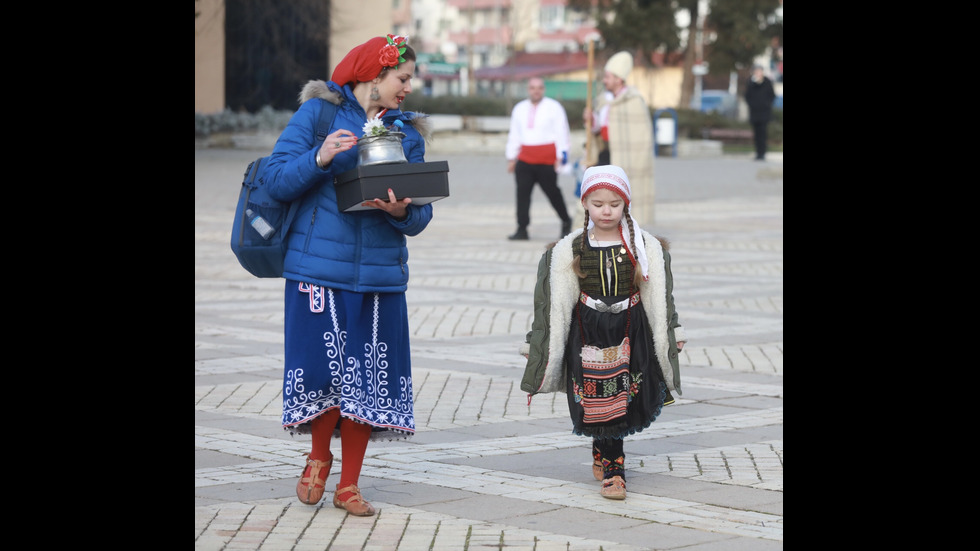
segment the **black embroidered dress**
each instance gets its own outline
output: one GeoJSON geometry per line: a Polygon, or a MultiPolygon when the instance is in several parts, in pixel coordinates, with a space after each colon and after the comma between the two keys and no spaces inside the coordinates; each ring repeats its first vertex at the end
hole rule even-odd
{"type": "MultiPolygon", "coordinates": [[[[600,242],[599,246],[589,243],[583,252],[580,266],[588,276],[580,281],[582,295],[574,308],[565,354],[565,367],[568,371],[567,396],[574,434],[602,439],[620,439],[648,427],[660,414],[666,393],[662,372],[656,356],[649,321],[639,299],[638,289],[632,284],[634,268],[622,243],[600,242]],[[598,310],[584,303],[587,299],[584,295],[603,303],[598,310]],[[607,307],[625,301],[630,306],[620,309],[607,307]]],[[[581,247],[581,239],[573,242],[573,256],[581,247]]]]}

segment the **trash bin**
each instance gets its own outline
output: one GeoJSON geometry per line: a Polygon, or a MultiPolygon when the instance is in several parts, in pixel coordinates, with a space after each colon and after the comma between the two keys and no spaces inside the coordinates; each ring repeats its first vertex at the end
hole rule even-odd
{"type": "Polygon", "coordinates": [[[674,120],[670,118],[660,118],[656,120],[656,140],[657,145],[674,145],[676,130],[674,120]]]}
{"type": "Polygon", "coordinates": [[[675,110],[667,108],[655,111],[654,116],[654,152],[655,156],[659,156],[659,152],[660,146],[670,146],[673,158],[677,156],[677,115],[675,110]],[[666,117],[659,116],[664,112],[667,112],[672,116],[666,117]]]}

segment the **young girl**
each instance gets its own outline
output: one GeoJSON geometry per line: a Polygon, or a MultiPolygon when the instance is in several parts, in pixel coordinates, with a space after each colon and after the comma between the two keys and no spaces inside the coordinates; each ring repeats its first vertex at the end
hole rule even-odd
{"type": "Polygon", "coordinates": [[[618,165],[591,166],[584,174],[580,193],[586,211],[585,230],[575,230],[548,249],[539,262],[534,297],[534,319],[521,353],[528,358],[521,386],[531,396],[540,392],[566,392],[574,433],[593,438],[593,476],[602,481],[600,495],[610,499],[626,499],[623,438],[648,427],[659,415],[663,405],[673,402],[670,391],[681,394],[678,355],[686,340],[674,308],[668,241],[643,231],[630,214],[630,184],[626,174],[618,165]]]}

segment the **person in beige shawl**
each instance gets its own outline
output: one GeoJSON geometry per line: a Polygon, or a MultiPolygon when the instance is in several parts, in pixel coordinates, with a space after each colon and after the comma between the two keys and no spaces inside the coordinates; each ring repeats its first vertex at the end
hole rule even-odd
{"type": "Polygon", "coordinates": [[[623,168],[632,181],[632,201],[643,219],[638,220],[641,225],[653,225],[655,185],[653,168],[654,154],[652,116],[643,97],[635,88],[626,85],[626,80],[633,67],[633,57],[629,52],[621,51],[612,56],[604,67],[603,84],[606,91],[599,99],[596,110],[592,113],[584,112],[583,118],[592,117],[592,132],[589,150],[590,158],[586,160],[586,167],[614,164],[623,168]]]}

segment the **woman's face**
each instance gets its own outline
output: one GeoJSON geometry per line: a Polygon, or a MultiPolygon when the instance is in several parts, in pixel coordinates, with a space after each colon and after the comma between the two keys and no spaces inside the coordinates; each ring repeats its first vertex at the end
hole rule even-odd
{"type": "Polygon", "coordinates": [[[407,60],[396,68],[386,71],[377,85],[378,92],[380,97],[378,104],[387,109],[399,109],[406,96],[412,92],[412,86],[411,81],[415,71],[415,61],[407,60]]]}
{"type": "Polygon", "coordinates": [[[598,188],[590,193],[586,198],[585,205],[588,211],[590,219],[593,221],[596,227],[602,230],[618,230],[625,208],[625,202],[621,196],[610,189],[604,188],[598,188]]]}

